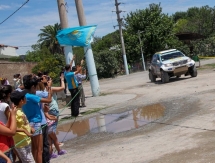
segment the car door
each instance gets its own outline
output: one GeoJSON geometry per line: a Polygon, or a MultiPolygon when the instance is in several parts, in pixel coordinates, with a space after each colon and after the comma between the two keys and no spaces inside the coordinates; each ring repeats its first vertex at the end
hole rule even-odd
{"type": "Polygon", "coordinates": [[[152,73],[156,75],[156,63],[157,65],[156,60],[157,57],[155,53],[152,58],[151,67],[152,73]]]}
{"type": "Polygon", "coordinates": [[[161,75],[160,68],[162,64],[160,59],[160,55],[158,53],[156,56],[156,73],[159,77],[161,75]]]}

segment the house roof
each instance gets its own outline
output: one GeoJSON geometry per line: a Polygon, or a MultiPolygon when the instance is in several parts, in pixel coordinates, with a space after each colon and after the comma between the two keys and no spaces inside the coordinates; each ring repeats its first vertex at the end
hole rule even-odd
{"type": "Polygon", "coordinates": [[[0,48],[3,47],[11,47],[17,49],[19,48],[15,46],[3,45],[5,44],[0,44],[0,48]]]}
{"type": "Polygon", "coordinates": [[[184,33],[179,33],[175,34],[179,39],[180,40],[194,40],[206,38],[202,35],[197,33],[186,32],[184,33]]]}

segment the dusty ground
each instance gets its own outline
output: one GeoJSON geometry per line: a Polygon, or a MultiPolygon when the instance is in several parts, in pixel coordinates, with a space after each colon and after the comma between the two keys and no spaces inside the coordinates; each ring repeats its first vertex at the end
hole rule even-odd
{"type": "MultiPolygon", "coordinates": [[[[98,115],[102,115],[112,113],[119,113],[153,104],[157,104],[162,105],[165,109],[162,115],[147,124],[142,126],[138,126],[134,129],[118,133],[105,132],[97,133],[90,132],[86,135],[82,136],[66,141],[64,147],[68,152],[68,154],[52,160],[51,162],[80,163],[86,163],[90,162],[101,163],[119,163],[117,162],[131,163],[192,163],[215,162],[215,102],[214,98],[215,90],[214,69],[199,70],[197,78],[183,77],[179,79],[172,79],[168,84],[162,84],[159,80],[155,83],[150,83],[148,79],[148,72],[143,72],[135,73],[128,76],[123,76],[113,79],[101,80],[100,85],[103,98],[108,98],[110,105],[99,112],[84,117],[79,121],[98,115]],[[119,95],[125,96],[129,96],[128,100],[122,102],[111,104],[111,96],[114,102],[119,95]]],[[[90,94],[89,82],[85,86],[86,93],[90,94]]]]}

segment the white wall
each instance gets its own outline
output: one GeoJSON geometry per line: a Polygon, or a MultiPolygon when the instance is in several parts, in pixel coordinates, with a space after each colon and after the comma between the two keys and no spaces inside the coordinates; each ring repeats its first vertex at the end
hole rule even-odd
{"type": "Polygon", "coordinates": [[[16,52],[16,48],[10,47],[0,47],[0,55],[5,55],[14,56],[18,56],[18,54],[16,52]]]}

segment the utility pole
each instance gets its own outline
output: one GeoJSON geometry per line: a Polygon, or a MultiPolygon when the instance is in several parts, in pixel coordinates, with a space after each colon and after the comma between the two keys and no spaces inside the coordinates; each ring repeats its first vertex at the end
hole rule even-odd
{"type": "MultiPolygon", "coordinates": [[[[95,65],[94,58],[91,46],[90,44],[88,47],[84,47],[84,49],[86,60],[88,70],[89,74],[90,81],[91,87],[91,89],[93,96],[99,96],[100,92],[99,84],[98,80],[97,73],[95,65]]],[[[85,26],[87,25],[84,12],[82,0],[75,0],[76,8],[78,16],[79,21],[79,25],[81,26],[85,26]]]]}
{"type": "MultiPolygon", "coordinates": [[[[57,0],[59,13],[61,28],[63,29],[68,28],[68,24],[67,13],[65,4],[64,0],[57,0]]],[[[73,56],[72,46],[64,46],[64,52],[66,63],[67,64],[69,64],[73,56]]]]}
{"type": "Polygon", "coordinates": [[[125,71],[127,76],[128,75],[129,75],[128,67],[127,62],[126,54],[125,49],[123,36],[122,29],[122,19],[120,17],[120,13],[123,11],[119,10],[119,5],[122,4],[117,2],[119,1],[115,0],[116,11],[118,24],[119,28],[121,42],[122,50],[124,65],[125,71]]]}

